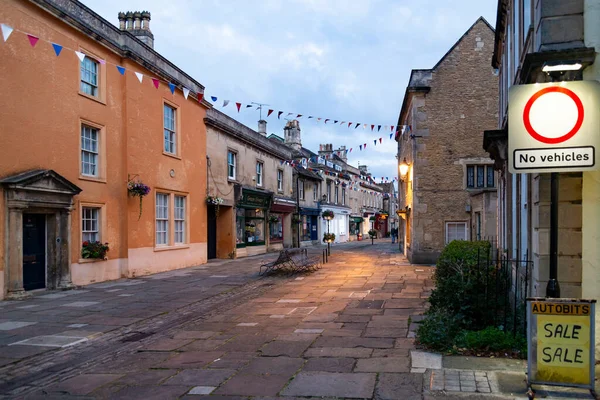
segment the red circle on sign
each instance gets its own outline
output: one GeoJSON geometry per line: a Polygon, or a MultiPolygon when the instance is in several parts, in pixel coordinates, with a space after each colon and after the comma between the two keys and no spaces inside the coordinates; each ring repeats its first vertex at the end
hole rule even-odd
{"type": "Polygon", "coordinates": [[[528,101],[525,106],[523,114],[523,119],[525,128],[530,135],[535,139],[543,143],[550,144],[556,144],[561,143],[573,137],[578,132],[582,125],[584,117],[584,110],[583,105],[579,97],[572,91],[563,87],[554,86],[545,88],[535,93],[528,101]],[[554,138],[550,138],[543,136],[532,127],[529,116],[533,103],[543,95],[551,92],[556,92],[564,94],[570,97],[576,105],[578,114],[577,120],[573,128],[569,132],[562,136],[554,138]]]}

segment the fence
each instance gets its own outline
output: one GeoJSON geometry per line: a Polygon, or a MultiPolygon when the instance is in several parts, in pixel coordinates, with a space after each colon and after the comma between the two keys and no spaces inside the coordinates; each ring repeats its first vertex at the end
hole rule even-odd
{"type": "Polygon", "coordinates": [[[522,259],[518,253],[516,258],[510,258],[500,253],[493,239],[489,239],[491,249],[485,254],[477,254],[478,275],[480,280],[478,284],[483,285],[482,297],[487,311],[482,316],[486,326],[496,326],[515,335],[526,335],[526,301],[530,288],[530,283],[533,261],[529,260],[529,256],[527,252],[522,259]]]}

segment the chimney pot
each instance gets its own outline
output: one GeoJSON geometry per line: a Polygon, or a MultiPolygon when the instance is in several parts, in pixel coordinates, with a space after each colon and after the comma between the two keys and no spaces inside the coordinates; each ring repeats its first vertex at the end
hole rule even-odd
{"type": "Polygon", "coordinates": [[[266,128],[267,122],[264,120],[259,120],[258,123],[258,133],[259,133],[264,136],[266,136],[266,128]]]}
{"type": "Polygon", "coordinates": [[[120,29],[128,31],[141,41],[153,49],[154,37],[150,30],[149,23],[151,17],[151,13],[147,11],[129,11],[125,13],[121,11],[118,15],[120,29]]]}

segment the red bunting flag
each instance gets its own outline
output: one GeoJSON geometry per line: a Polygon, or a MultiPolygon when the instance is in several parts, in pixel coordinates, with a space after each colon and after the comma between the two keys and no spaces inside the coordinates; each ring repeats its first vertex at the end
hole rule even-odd
{"type": "Polygon", "coordinates": [[[348,129],[352,124],[352,122],[348,122],[348,129]]]}
{"type": "Polygon", "coordinates": [[[155,78],[151,78],[152,82],[156,89],[160,88],[159,87],[159,82],[160,82],[159,80],[155,78]]]}
{"type": "Polygon", "coordinates": [[[379,140],[380,144],[382,143],[382,139],[380,136],[379,140]]]}
{"type": "Polygon", "coordinates": [[[364,146],[365,149],[367,147],[367,143],[365,143],[364,146]]]}
{"type": "Polygon", "coordinates": [[[374,126],[376,125],[372,124],[371,127],[372,132],[374,130],[374,126]]]}
{"type": "Polygon", "coordinates": [[[39,39],[38,37],[28,34],[27,35],[27,36],[32,47],[35,47],[39,39]]]}
{"type": "Polygon", "coordinates": [[[268,117],[272,114],[274,110],[273,109],[269,109],[268,112],[267,117],[268,117]]]}
{"type": "Polygon", "coordinates": [[[198,102],[201,103],[203,100],[204,95],[203,93],[199,93],[197,94],[198,98],[198,102]]]}
{"type": "Polygon", "coordinates": [[[394,130],[394,126],[390,126],[391,132],[395,131],[394,130]]]}
{"type": "Polygon", "coordinates": [[[235,103],[237,108],[238,112],[240,111],[241,103],[237,102],[235,103]]]}
{"type": "Polygon", "coordinates": [[[352,148],[350,148],[349,152],[351,153],[352,152],[352,148]]]}

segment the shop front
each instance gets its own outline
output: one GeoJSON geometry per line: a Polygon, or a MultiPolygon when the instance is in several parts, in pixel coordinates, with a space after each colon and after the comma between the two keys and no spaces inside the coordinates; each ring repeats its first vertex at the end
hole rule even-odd
{"type": "Polygon", "coordinates": [[[361,240],[363,239],[362,234],[362,229],[363,217],[355,215],[350,215],[349,220],[349,241],[361,240]]]}
{"type": "Polygon", "coordinates": [[[272,195],[267,192],[262,192],[244,188],[242,192],[241,198],[236,205],[236,257],[242,257],[266,253],[267,249],[267,236],[269,233],[266,216],[271,203],[272,195]]]}
{"type": "Polygon", "coordinates": [[[304,207],[300,209],[300,234],[301,246],[305,246],[314,244],[319,242],[318,227],[319,209],[315,208],[306,208],[304,207]]]}
{"type": "Polygon", "coordinates": [[[338,243],[345,242],[349,241],[349,220],[350,210],[349,208],[327,205],[323,206],[323,210],[329,210],[333,211],[334,215],[333,220],[328,220],[322,219],[323,223],[323,233],[327,233],[327,232],[335,234],[335,239],[334,243],[338,243]]]}
{"type": "Polygon", "coordinates": [[[291,199],[275,196],[269,211],[268,221],[269,225],[268,251],[275,251],[283,249],[285,247],[292,247],[291,220],[292,213],[296,210],[296,203],[291,199]]]}

